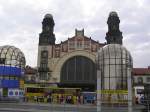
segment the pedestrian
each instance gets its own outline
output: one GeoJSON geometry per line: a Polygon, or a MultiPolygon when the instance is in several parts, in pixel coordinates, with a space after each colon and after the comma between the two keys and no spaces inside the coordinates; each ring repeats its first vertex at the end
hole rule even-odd
{"type": "Polygon", "coordinates": [[[37,102],[37,96],[34,96],[34,102],[37,102]]]}

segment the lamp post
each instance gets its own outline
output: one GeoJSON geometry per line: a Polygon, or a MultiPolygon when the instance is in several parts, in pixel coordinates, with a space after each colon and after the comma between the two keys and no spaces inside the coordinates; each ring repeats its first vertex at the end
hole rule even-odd
{"type": "Polygon", "coordinates": [[[98,68],[97,73],[97,112],[101,112],[101,72],[98,68]]]}
{"type": "Polygon", "coordinates": [[[127,78],[128,82],[127,80],[128,84],[128,112],[132,112],[132,87],[131,74],[131,68],[128,67],[127,70],[127,78]]]}

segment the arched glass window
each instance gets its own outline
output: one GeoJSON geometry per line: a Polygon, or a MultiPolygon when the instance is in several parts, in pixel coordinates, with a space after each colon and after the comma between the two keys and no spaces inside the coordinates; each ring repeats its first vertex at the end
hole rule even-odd
{"type": "Polygon", "coordinates": [[[0,65],[2,66],[6,66],[19,67],[24,68],[25,66],[25,62],[26,64],[24,55],[21,51],[21,50],[13,46],[1,46],[0,49],[0,65]]]}
{"type": "Polygon", "coordinates": [[[82,56],[75,56],[71,58],[66,61],[63,66],[61,70],[61,83],[67,83],[74,84],[72,83],[76,84],[78,83],[87,84],[91,84],[89,83],[95,84],[96,82],[96,67],[94,62],[90,59],[86,57],[82,56]]]}

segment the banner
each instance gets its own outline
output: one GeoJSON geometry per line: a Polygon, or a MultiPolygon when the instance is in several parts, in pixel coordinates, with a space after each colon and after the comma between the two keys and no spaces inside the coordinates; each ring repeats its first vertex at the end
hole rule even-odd
{"type": "Polygon", "coordinates": [[[97,91],[97,93],[104,94],[128,94],[128,91],[126,90],[99,90],[101,91],[97,91]]]}

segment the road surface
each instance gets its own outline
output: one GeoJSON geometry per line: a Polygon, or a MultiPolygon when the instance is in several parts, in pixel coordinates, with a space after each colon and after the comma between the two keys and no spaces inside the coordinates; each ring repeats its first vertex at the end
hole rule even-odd
{"type": "MultiPolygon", "coordinates": [[[[76,105],[62,104],[60,105],[56,104],[50,104],[34,103],[0,103],[0,112],[97,112],[96,106],[94,105],[76,105]]],[[[102,107],[103,111],[101,112],[127,112],[127,108],[125,107],[118,107],[120,108],[112,107],[102,107]]],[[[133,112],[142,112],[141,109],[142,108],[144,107],[142,106],[135,106],[133,112]]]]}

